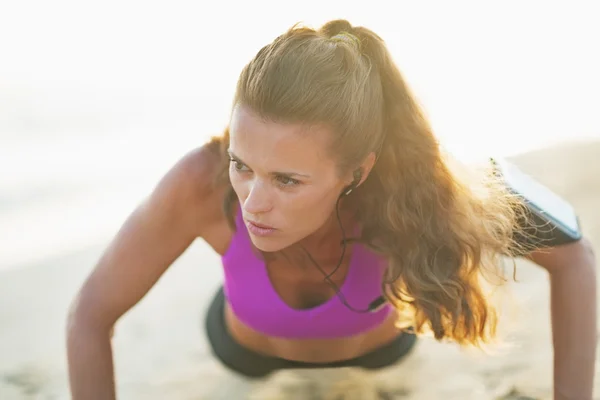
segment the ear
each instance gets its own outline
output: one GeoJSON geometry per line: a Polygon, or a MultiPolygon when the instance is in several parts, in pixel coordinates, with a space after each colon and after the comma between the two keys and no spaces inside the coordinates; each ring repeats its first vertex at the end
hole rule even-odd
{"type": "Polygon", "coordinates": [[[357,186],[360,186],[366,179],[369,175],[374,165],[376,160],[376,156],[374,152],[370,152],[364,160],[360,165],[359,167],[361,171],[362,175],[362,179],[358,182],[357,186]]]}
{"type": "Polygon", "coordinates": [[[354,189],[362,184],[368,176],[372,169],[376,160],[375,153],[371,152],[356,169],[354,169],[352,173],[352,177],[348,179],[346,185],[342,191],[341,195],[349,195],[354,189]]]}

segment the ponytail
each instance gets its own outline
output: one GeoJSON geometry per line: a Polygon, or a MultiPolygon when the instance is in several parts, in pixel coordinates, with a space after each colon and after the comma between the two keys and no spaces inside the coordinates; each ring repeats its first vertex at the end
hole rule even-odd
{"type": "Polygon", "coordinates": [[[357,192],[364,242],[388,259],[386,278],[382,288],[387,300],[396,306],[406,325],[412,325],[417,332],[431,331],[437,340],[450,339],[462,344],[478,344],[490,340],[495,334],[497,319],[495,311],[486,298],[480,280],[488,271],[494,276],[500,276],[500,254],[506,254],[512,243],[512,235],[515,224],[515,201],[493,180],[476,182],[484,187],[483,195],[477,195],[469,183],[452,171],[442,152],[429,124],[380,37],[365,27],[344,27],[360,41],[362,53],[370,60],[380,79],[383,102],[383,124],[381,144],[376,163],[369,177],[357,192]]]}

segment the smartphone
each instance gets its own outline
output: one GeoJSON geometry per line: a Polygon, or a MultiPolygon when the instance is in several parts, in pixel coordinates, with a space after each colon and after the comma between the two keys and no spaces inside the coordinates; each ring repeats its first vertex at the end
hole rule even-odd
{"type": "Polygon", "coordinates": [[[541,183],[521,170],[514,164],[502,158],[490,158],[496,176],[500,177],[512,193],[520,197],[526,206],[526,216],[521,222],[523,231],[518,234],[517,240],[528,246],[543,247],[551,247],[578,241],[582,236],[579,219],[574,208],[570,203],[541,183]]]}

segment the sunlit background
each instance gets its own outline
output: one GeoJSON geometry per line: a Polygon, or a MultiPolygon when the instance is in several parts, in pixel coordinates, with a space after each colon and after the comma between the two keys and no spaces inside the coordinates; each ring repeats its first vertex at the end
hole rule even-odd
{"type": "Polygon", "coordinates": [[[221,132],[227,121],[231,98],[239,71],[258,49],[297,21],[316,26],[331,18],[348,18],[353,24],[369,26],[384,38],[405,76],[422,103],[442,143],[458,157],[467,160],[495,153],[512,154],[565,139],[600,135],[600,26],[597,2],[455,2],[364,2],[299,1],[295,2],[102,1],[4,1],[0,7],[0,267],[12,267],[106,238],[167,167],[185,152],[221,132]]]}

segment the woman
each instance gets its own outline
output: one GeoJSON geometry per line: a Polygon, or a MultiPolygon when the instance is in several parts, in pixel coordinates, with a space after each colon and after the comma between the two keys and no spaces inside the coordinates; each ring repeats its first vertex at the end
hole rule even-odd
{"type": "MultiPolygon", "coordinates": [[[[228,130],[219,138],[183,157],[163,178],[148,199],[133,212],[101,258],[73,303],[68,330],[68,353],[71,388],[74,399],[115,398],[110,332],[117,319],[139,301],[167,269],[196,238],[202,238],[224,259],[224,290],[217,292],[206,318],[207,333],[215,354],[225,365],[249,377],[262,377],[277,369],[348,366],[377,369],[399,361],[412,348],[416,333],[431,330],[437,339],[477,345],[493,337],[496,317],[478,280],[486,272],[499,272],[500,255],[514,251],[518,203],[492,182],[485,182],[483,195],[458,178],[442,157],[435,138],[382,41],[374,32],[336,19],[315,30],[295,26],[262,49],[240,74],[228,130]]],[[[595,281],[594,259],[586,239],[545,251],[533,251],[527,256],[550,272],[555,360],[555,398],[591,399],[595,348],[595,281]]]]}

